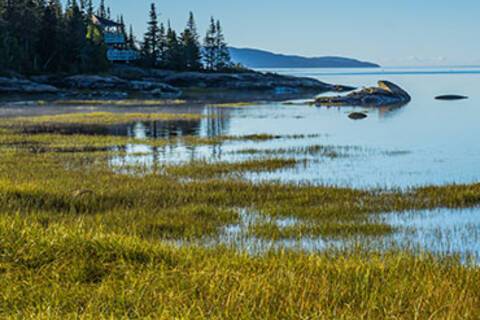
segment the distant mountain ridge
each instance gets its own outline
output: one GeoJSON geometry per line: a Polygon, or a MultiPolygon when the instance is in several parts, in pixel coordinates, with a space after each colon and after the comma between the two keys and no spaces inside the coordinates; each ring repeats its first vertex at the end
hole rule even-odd
{"type": "Polygon", "coordinates": [[[233,62],[238,63],[250,68],[378,68],[381,66],[374,63],[361,61],[354,59],[339,57],[305,57],[294,55],[277,54],[263,50],[246,48],[238,48],[230,47],[229,49],[233,62]]]}

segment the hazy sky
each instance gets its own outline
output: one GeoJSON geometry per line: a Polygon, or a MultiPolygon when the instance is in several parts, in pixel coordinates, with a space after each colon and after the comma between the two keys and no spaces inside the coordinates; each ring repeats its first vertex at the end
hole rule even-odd
{"type": "MultiPolygon", "coordinates": [[[[184,0],[164,1],[156,0],[162,21],[171,20],[173,26],[178,29],[183,28],[190,10],[194,12],[202,35],[211,14],[222,21],[229,44],[233,46],[259,48],[281,53],[296,54],[311,56],[339,55],[377,62],[386,66],[425,65],[480,65],[480,0],[295,0],[243,0],[239,1],[211,0],[184,0]]],[[[127,22],[133,24],[138,35],[144,33],[150,0],[106,0],[114,15],[123,13],[127,22]]]]}

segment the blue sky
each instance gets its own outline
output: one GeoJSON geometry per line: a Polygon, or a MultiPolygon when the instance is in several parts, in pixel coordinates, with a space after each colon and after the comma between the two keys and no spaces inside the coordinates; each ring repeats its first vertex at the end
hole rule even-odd
{"type": "MultiPolygon", "coordinates": [[[[326,0],[246,0],[236,1],[214,0],[177,0],[173,1],[156,1],[162,20],[170,19],[175,28],[180,29],[184,27],[189,11],[194,11],[202,35],[211,14],[222,21],[229,44],[233,46],[259,48],[281,53],[296,54],[311,56],[338,55],[352,57],[376,62],[387,66],[439,65],[480,65],[480,1],[476,0],[326,0]]],[[[106,0],[114,15],[123,13],[127,22],[133,24],[137,34],[142,34],[145,30],[150,0],[106,0]]]]}

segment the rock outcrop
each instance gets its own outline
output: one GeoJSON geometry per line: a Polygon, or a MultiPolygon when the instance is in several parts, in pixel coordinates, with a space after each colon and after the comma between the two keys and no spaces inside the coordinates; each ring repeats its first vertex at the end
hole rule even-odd
{"type": "Polygon", "coordinates": [[[276,99],[293,98],[298,95],[315,94],[331,91],[340,92],[351,91],[355,88],[328,84],[315,79],[280,75],[273,73],[265,73],[253,71],[241,71],[234,73],[178,72],[143,68],[128,66],[114,66],[109,75],[49,75],[35,76],[28,79],[14,78],[0,78],[0,93],[61,93],[65,97],[70,97],[92,99],[123,99],[132,96],[140,96],[173,99],[181,96],[193,99],[201,99],[202,95],[209,98],[218,99],[221,94],[226,100],[236,98],[247,99],[255,99],[261,96],[262,99],[276,99]],[[188,89],[188,94],[182,94],[188,89]],[[210,98],[211,93],[216,94],[210,98]]]}
{"type": "Polygon", "coordinates": [[[281,75],[273,73],[264,73],[252,71],[248,71],[233,73],[182,72],[166,71],[162,70],[146,69],[128,66],[116,66],[112,71],[113,74],[119,77],[132,80],[151,79],[168,84],[175,87],[184,88],[203,88],[225,90],[245,91],[249,90],[256,91],[270,92],[274,94],[289,94],[307,91],[319,93],[328,91],[343,92],[355,90],[355,88],[337,85],[328,84],[312,78],[296,77],[281,75]]]}
{"type": "Polygon", "coordinates": [[[75,91],[81,91],[80,95],[87,96],[92,98],[97,96],[101,98],[112,97],[126,98],[130,94],[138,94],[155,97],[168,98],[178,98],[183,94],[180,89],[154,79],[128,80],[115,76],[85,75],[76,75],[63,78],[61,77],[54,77],[43,80],[49,83],[54,84],[58,87],[68,89],[71,94],[75,94],[75,91]]]}
{"type": "Polygon", "coordinates": [[[468,99],[468,97],[460,95],[443,95],[435,97],[435,99],[440,100],[449,100],[447,101],[456,100],[461,100],[468,99]]]}
{"type": "Polygon", "coordinates": [[[410,95],[404,90],[398,86],[388,81],[378,81],[378,87],[367,88],[356,91],[344,96],[326,97],[320,97],[315,100],[315,104],[319,106],[375,106],[373,107],[396,105],[400,105],[408,103],[411,99],[410,95]]]}
{"type": "Polygon", "coordinates": [[[367,114],[360,112],[352,112],[354,113],[350,113],[348,117],[353,120],[360,120],[364,119],[368,117],[367,114]]]}
{"type": "Polygon", "coordinates": [[[0,93],[7,94],[54,94],[59,93],[59,89],[51,85],[39,83],[25,79],[13,78],[8,78],[0,77],[0,93]]]}

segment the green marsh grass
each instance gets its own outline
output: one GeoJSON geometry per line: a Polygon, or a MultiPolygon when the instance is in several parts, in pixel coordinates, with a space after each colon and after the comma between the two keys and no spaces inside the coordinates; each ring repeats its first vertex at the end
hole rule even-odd
{"type": "MultiPolygon", "coordinates": [[[[472,207],[480,204],[480,184],[427,187],[408,190],[367,190],[267,182],[255,183],[239,179],[228,173],[269,170],[295,164],[294,160],[270,158],[229,164],[222,163],[194,162],[176,166],[167,165],[141,175],[119,173],[110,166],[111,151],[90,150],[63,152],[61,148],[93,146],[113,148],[131,141],[123,137],[46,134],[21,134],[11,128],[0,131],[0,318],[23,319],[290,319],[478,319],[480,315],[480,269],[458,259],[391,249],[379,252],[354,247],[313,253],[282,249],[252,254],[238,248],[219,245],[225,227],[240,224],[240,208],[271,218],[294,218],[297,222],[283,227],[262,221],[249,226],[250,235],[267,239],[300,238],[305,236],[344,239],[354,236],[382,236],[396,231],[390,225],[374,221],[375,216],[387,212],[446,207],[453,208],[472,207]],[[50,149],[35,153],[29,148],[36,145],[50,149]],[[205,238],[218,240],[217,244],[201,245],[205,238]],[[209,176],[209,179],[183,179],[209,176]]],[[[38,122],[47,126],[51,119],[44,118],[38,122]]],[[[159,139],[156,143],[167,145],[172,141],[159,139]]],[[[77,117],[82,124],[85,117],[77,117]]]]}

